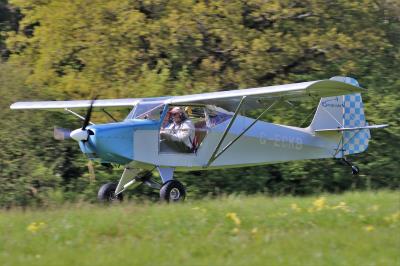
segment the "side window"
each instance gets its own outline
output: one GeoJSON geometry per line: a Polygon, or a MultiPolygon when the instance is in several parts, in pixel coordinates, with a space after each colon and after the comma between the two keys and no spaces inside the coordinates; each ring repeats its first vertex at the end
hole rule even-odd
{"type": "Polygon", "coordinates": [[[160,121],[161,116],[163,112],[165,105],[164,103],[160,102],[149,102],[143,101],[138,103],[128,115],[125,119],[125,120],[129,120],[138,119],[145,120],[160,121]]]}
{"type": "Polygon", "coordinates": [[[207,111],[208,116],[207,125],[210,128],[215,127],[215,126],[224,122],[227,120],[228,120],[234,115],[222,109],[220,109],[220,110],[208,108],[207,111]]]}
{"type": "Polygon", "coordinates": [[[131,118],[132,119],[146,119],[155,121],[159,121],[165,105],[164,104],[156,103],[148,103],[144,102],[137,105],[131,118]]]}
{"type": "Polygon", "coordinates": [[[207,133],[206,113],[204,107],[192,106],[169,106],[169,109],[162,123],[160,131],[160,152],[165,153],[196,153],[205,137],[207,133]]]}

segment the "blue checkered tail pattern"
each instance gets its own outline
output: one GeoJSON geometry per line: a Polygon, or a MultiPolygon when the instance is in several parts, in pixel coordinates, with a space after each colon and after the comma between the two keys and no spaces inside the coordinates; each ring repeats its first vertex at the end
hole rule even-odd
{"type": "MultiPolygon", "coordinates": [[[[358,92],[357,94],[344,95],[343,102],[343,127],[348,128],[368,126],[365,117],[363,104],[361,96],[358,92]]],[[[343,131],[343,155],[346,155],[360,153],[367,149],[370,136],[370,129],[360,129],[362,130],[343,131]]]]}
{"type": "MultiPolygon", "coordinates": [[[[346,155],[360,153],[367,149],[370,136],[370,128],[380,128],[386,125],[373,126],[369,127],[365,118],[363,102],[360,93],[321,98],[312,122],[309,127],[313,131],[319,136],[337,142],[334,149],[333,153],[336,158],[340,158],[346,155]]],[[[353,78],[336,76],[330,79],[336,81],[350,84],[359,87],[358,81],[353,78]]]]}

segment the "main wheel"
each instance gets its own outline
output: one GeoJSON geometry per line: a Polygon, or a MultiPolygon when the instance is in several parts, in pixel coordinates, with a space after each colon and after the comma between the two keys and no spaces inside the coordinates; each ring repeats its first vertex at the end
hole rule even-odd
{"type": "Polygon", "coordinates": [[[115,191],[117,187],[117,185],[118,184],[110,182],[112,183],[107,183],[101,186],[98,192],[98,200],[102,202],[110,202],[121,201],[123,200],[123,196],[122,193],[115,195],[115,191]]]}
{"type": "Polygon", "coordinates": [[[160,190],[160,199],[169,202],[175,202],[184,201],[186,194],[183,184],[176,180],[171,180],[163,184],[163,185],[160,190]]]}

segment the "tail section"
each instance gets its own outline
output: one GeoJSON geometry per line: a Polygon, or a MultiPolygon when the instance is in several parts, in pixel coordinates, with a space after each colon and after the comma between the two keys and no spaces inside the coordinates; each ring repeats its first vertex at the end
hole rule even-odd
{"type": "MultiPolygon", "coordinates": [[[[377,128],[373,126],[369,126],[365,119],[364,108],[360,93],[346,95],[321,98],[320,102],[310,127],[315,132],[330,132],[334,134],[341,135],[335,157],[342,157],[349,154],[361,153],[367,149],[370,137],[370,128],[377,128]]],[[[359,87],[357,80],[346,77],[335,77],[330,79],[351,84],[359,87]]]]}

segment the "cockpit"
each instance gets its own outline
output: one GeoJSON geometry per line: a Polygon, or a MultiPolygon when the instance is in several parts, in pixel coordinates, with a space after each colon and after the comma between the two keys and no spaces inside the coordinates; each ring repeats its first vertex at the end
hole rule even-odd
{"type": "Polygon", "coordinates": [[[207,134],[212,128],[222,123],[231,118],[233,114],[215,106],[203,105],[167,105],[164,100],[156,101],[147,101],[145,100],[138,103],[125,119],[125,121],[144,120],[149,120],[158,125],[159,131],[159,153],[192,153],[196,154],[207,134]],[[178,116],[173,112],[179,111],[178,116]]]}

